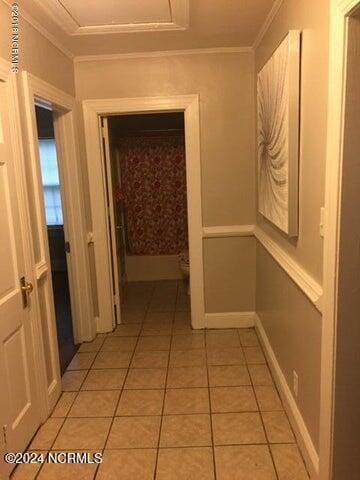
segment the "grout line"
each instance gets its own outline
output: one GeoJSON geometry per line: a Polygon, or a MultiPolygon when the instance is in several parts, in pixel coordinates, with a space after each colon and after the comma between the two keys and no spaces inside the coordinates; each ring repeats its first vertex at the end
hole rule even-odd
{"type": "Polygon", "coordinates": [[[205,344],[206,360],[206,367],[208,386],[209,411],[210,425],[211,436],[212,444],[213,462],[214,476],[214,480],[216,480],[217,476],[216,467],[215,452],[214,437],[213,432],[212,411],[210,383],[209,371],[208,358],[207,339],[207,335],[205,335],[205,341],[204,339],[205,344]]]}
{"type": "MultiPolygon", "coordinates": [[[[266,445],[273,463],[276,479],[280,480],[270,445],[298,445],[294,436],[294,442],[280,442],[270,443],[262,415],[264,411],[260,410],[260,405],[255,392],[255,387],[264,386],[270,386],[265,383],[255,385],[249,370],[250,365],[264,365],[268,367],[268,363],[253,363],[215,364],[209,364],[209,353],[214,349],[240,348],[244,355],[244,350],[248,347],[259,347],[263,353],[262,344],[246,346],[241,343],[240,329],[227,329],[237,331],[240,345],[233,347],[225,345],[216,345],[211,347],[207,344],[208,334],[217,333],[216,329],[207,331],[204,336],[204,348],[177,349],[173,348],[175,337],[182,335],[194,336],[191,332],[175,333],[174,329],[179,299],[181,294],[181,288],[180,281],[177,281],[173,311],[151,311],[151,304],[154,298],[162,293],[155,281],[151,287],[151,294],[147,295],[147,303],[141,306],[142,322],[123,324],[131,326],[135,325],[139,327],[137,335],[121,335],[105,334],[99,348],[94,352],[77,352],[81,353],[96,353],[88,369],[76,370],[70,370],[68,372],[87,371],[77,390],[66,390],[61,393],[76,393],[65,417],[48,417],[60,421],[61,425],[50,447],[42,451],[47,452],[51,451],[67,419],[91,419],[100,418],[110,420],[110,425],[102,451],[103,455],[107,450],[128,450],[139,449],[143,450],[156,449],[156,458],[153,478],[156,479],[160,450],[166,449],[211,447],[213,455],[214,480],[217,475],[216,466],[214,436],[212,418],[214,414],[231,414],[252,413],[258,414],[264,431],[266,442],[257,443],[227,444],[215,445],[223,447],[246,445],[266,445]],[[196,415],[209,415],[211,438],[211,445],[193,445],[165,447],[160,446],[161,436],[164,417],[171,416],[196,415]],[[124,448],[105,448],[116,418],[145,417],[160,417],[160,423],[157,447],[145,448],[130,447],[124,448]],[[124,392],[150,390],[163,391],[163,400],[161,414],[157,415],[115,415],[124,392]],[[107,392],[105,391],[119,392],[113,414],[109,416],[83,417],[69,417],[69,413],[81,392],[107,392]],[[168,390],[179,390],[203,389],[208,388],[209,412],[197,413],[177,413],[165,414],[166,394],[168,390]],[[258,410],[222,411],[216,412],[212,410],[211,399],[211,389],[247,387],[252,389],[258,410]],[[133,349],[129,353],[130,359],[127,367],[106,367],[94,368],[95,362],[101,352],[107,351],[102,349],[107,338],[123,338],[130,342],[130,338],[136,339],[133,349]],[[170,337],[170,348],[165,350],[153,349],[139,351],[145,353],[154,352],[167,352],[167,358],[166,367],[131,367],[133,362],[141,338],[157,338],[160,337],[170,337]],[[250,384],[222,385],[210,386],[210,376],[209,371],[211,367],[239,367],[245,367],[250,379],[250,384]],[[90,371],[111,370],[126,370],[121,388],[109,388],[82,390],[90,371]],[[190,386],[168,387],[169,369],[183,369],[195,368],[206,369],[207,381],[207,386],[190,386]],[[155,370],[166,370],[164,387],[145,387],[125,388],[126,381],[131,371],[150,369],[155,370]],[[184,356],[196,351],[205,351],[205,365],[195,365],[171,366],[171,358],[172,352],[181,352],[184,356]],[[171,322],[152,326],[150,322],[146,324],[146,319],[149,314],[156,316],[164,313],[171,314],[171,322]],[[162,328],[166,329],[171,325],[170,334],[144,335],[143,332],[152,328],[161,332],[162,328]]],[[[35,476],[37,480],[46,462],[39,469],[35,476]]],[[[98,463],[93,478],[97,477],[100,467],[98,463]]],[[[270,412],[283,411],[288,419],[287,413],[283,410],[269,410],[270,412]]],[[[66,451],[87,451],[84,449],[63,450],[66,451]]],[[[270,374],[277,393],[277,389],[270,369],[270,374]]],[[[121,348],[110,351],[122,353],[121,348]]],[[[52,412],[56,409],[57,402],[52,412]]],[[[291,431],[294,432],[290,424],[291,431]]]]}
{"type": "MultiPolygon", "coordinates": [[[[156,457],[154,469],[154,479],[155,479],[157,475],[157,471],[159,456],[160,445],[162,429],[165,407],[166,396],[169,371],[170,357],[170,351],[169,351],[168,359],[167,364],[165,381],[164,392],[162,409],[159,430],[158,444],[157,446],[156,457]]],[[[173,326],[175,317],[175,307],[172,316],[172,328],[173,330],[173,326]]],[[[170,345],[170,349],[171,351],[172,339],[172,334],[171,336],[170,345]]],[[[177,284],[177,294],[175,295],[178,295],[179,286],[177,284]]],[[[176,306],[176,302],[175,300],[175,304],[176,306]]]]}
{"type": "MultiPolygon", "coordinates": [[[[107,436],[106,437],[102,451],[103,456],[104,456],[105,450],[106,445],[108,441],[116,417],[116,413],[119,405],[127,378],[129,374],[130,368],[130,366],[135,354],[136,348],[140,338],[140,331],[139,334],[135,343],[133,351],[127,369],[127,371],[123,380],[122,389],[117,400],[112,419],[107,436]]],[[[94,479],[96,479],[98,472],[99,472],[100,464],[98,464],[94,475],[94,479]]],[[[149,304],[148,304],[143,317],[143,322],[149,305],[149,304]]]]}
{"type": "Polygon", "coordinates": [[[270,444],[268,436],[262,415],[262,411],[260,410],[260,406],[256,393],[255,386],[252,379],[248,366],[247,367],[248,372],[252,386],[253,392],[259,411],[259,415],[260,419],[264,432],[270,457],[272,462],[276,477],[277,480],[279,480],[279,478],[275,463],[270,446],[270,444]]]}

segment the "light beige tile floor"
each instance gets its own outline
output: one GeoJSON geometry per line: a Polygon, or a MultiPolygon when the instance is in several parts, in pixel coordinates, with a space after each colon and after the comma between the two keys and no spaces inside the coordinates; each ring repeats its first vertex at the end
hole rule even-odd
{"type": "Polygon", "coordinates": [[[191,327],[187,288],[179,281],[131,283],[125,289],[122,310],[124,323],[116,327],[112,333],[98,336],[94,341],[82,345],[63,377],[63,393],[49,420],[42,426],[28,448],[34,451],[83,451],[104,453],[102,464],[74,465],[24,465],[14,471],[13,479],[71,480],[75,478],[86,480],[216,480],[306,480],[308,476],[291,428],[254,329],[193,331],[191,327]]]}

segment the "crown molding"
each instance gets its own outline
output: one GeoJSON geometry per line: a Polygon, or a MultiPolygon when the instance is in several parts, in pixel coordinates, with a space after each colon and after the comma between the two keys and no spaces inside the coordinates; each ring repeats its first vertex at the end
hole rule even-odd
{"type": "MultiPolygon", "coordinates": [[[[72,61],[75,55],[69,50],[52,34],[36,20],[22,7],[19,10],[20,17],[24,20],[51,43],[55,47],[62,53],[72,61]]],[[[12,2],[8,0],[0,0],[11,8],[12,2]]]]}
{"type": "Polygon", "coordinates": [[[174,56],[189,55],[211,54],[234,53],[253,53],[253,47],[215,47],[213,48],[204,48],[194,49],[174,50],[158,51],[110,54],[88,55],[75,56],[74,61],[76,63],[96,61],[111,61],[140,58],[150,58],[174,56]]]}
{"type": "Polygon", "coordinates": [[[284,0],[275,0],[272,7],[258,33],[253,44],[253,48],[255,51],[261,42],[279,10],[284,0]]]}
{"type": "Polygon", "coordinates": [[[117,24],[93,25],[83,26],[79,25],[69,12],[65,9],[61,3],[55,0],[35,0],[38,5],[68,34],[72,36],[93,35],[117,33],[166,31],[177,30],[186,30],[189,25],[189,0],[169,0],[169,3],[172,21],[168,22],[153,22],[139,23],[117,24]]]}

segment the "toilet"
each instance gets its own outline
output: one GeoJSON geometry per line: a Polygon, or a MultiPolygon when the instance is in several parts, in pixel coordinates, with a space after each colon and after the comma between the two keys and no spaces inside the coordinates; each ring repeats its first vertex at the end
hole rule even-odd
{"type": "MultiPolygon", "coordinates": [[[[189,281],[190,273],[189,254],[188,250],[181,252],[178,256],[179,266],[184,278],[188,283],[189,281]]],[[[188,292],[190,295],[190,290],[188,287],[188,292]]]]}

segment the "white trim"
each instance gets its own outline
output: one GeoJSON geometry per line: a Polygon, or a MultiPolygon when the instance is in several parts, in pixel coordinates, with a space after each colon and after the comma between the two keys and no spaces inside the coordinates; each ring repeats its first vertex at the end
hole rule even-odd
{"type": "Polygon", "coordinates": [[[29,73],[26,73],[30,83],[31,83],[33,92],[35,97],[39,97],[39,100],[35,101],[40,105],[45,102],[45,104],[53,106],[57,106],[62,109],[69,110],[73,110],[75,103],[75,99],[71,96],[59,89],[39,78],[29,73]]]}
{"type": "Polygon", "coordinates": [[[40,7],[68,34],[72,36],[90,35],[116,33],[167,31],[182,31],[187,29],[189,24],[189,0],[168,0],[171,13],[171,21],[167,22],[154,22],[138,23],[116,24],[91,25],[83,26],[79,25],[67,10],[60,2],[52,0],[35,0],[40,7]]]}
{"type": "Polygon", "coordinates": [[[219,226],[203,227],[203,238],[241,237],[254,236],[255,225],[231,225],[229,226],[219,226]]]}
{"type": "Polygon", "coordinates": [[[62,191],[66,221],[67,234],[71,247],[69,266],[69,279],[71,283],[71,296],[73,303],[73,318],[75,342],[89,341],[93,339],[96,332],[92,309],[92,300],[89,262],[87,254],[87,243],[86,222],[84,214],[84,201],[80,160],[78,144],[76,140],[77,135],[74,115],[75,99],[54,86],[31,74],[24,72],[23,76],[28,84],[29,97],[37,98],[50,104],[57,115],[54,119],[54,127],[57,140],[57,147],[60,158],[59,166],[62,179],[62,191]]]}
{"type": "Polygon", "coordinates": [[[255,318],[256,314],[252,311],[253,312],[234,312],[212,313],[205,313],[204,327],[207,328],[217,329],[232,328],[247,328],[254,327],[255,323],[255,318]]]}
{"type": "Polygon", "coordinates": [[[331,0],[330,5],[330,34],[329,57],[327,147],[325,189],[325,226],[323,274],[324,282],[324,303],[322,329],[321,384],[320,409],[320,480],[326,480],[332,477],[333,438],[333,417],[334,387],[336,355],[335,345],[336,337],[338,281],[339,241],[339,219],[341,195],[344,108],[346,41],[347,36],[346,25],[346,18],[359,4],[359,0],[331,0]]]}
{"type": "Polygon", "coordinates": [[[184,95],[180,96],[124,98],[88,100],[83,101],[84,124],[90,189],[90,199],[93,224],[95,261],[96,266],[100,317],[98,323],[99,331],[109,331],[112,327],[113,315],[111,290],[110,285],[111,272],[107,246],[108,242],[108,224],[106,219],[105,194],[101,161],[100,137],[98,117],[120,114],[139,112],[150,112],[183,111],[185,115],[185,127],[186,161],[188,212],[189,246],[191,272],[190,279],[192,324],[194,328],[203,328],[205,311],[204,298],[202,222],[201,172],[200,157],[199,100],[198,95],[184,95]]]}
{"type": "Polygon", "coordinates": [[[38,368],[45,372],[44,382],[41,386],[41,393],[46,392],[46,403],[43,407],[43,413],[48,414],[54,406],[61,392],[60,364],[57,339],[54,301],[52,291],[52,283],[50,265],[50,259],[46,226],[41,177],[34,99],[34,94],[30,84],[31,80],[28,73],[24,71],[20,74],[22,89],[23,125],[24,139],[26,139],[25,148],[26,161],[27,165],[26,170],[28,197],[27,201],[34,213],[31,219],[31,237],[29,241],[30,250],[35,253],[35,240],[38,244],[39,258],[35,258],[35,254],[32,253],[34,273],[37,279],[34,285],[34,298],[39,315],[37,321],[41,340],[46,351],[45,340],[47,336],[50,358],[45,356],[38,368]],[[45,367],[45,362],[50,368],[51,378],[47,378],[45,367]],[[57,388],[50,389],[48,383],[49,379],[57,388]],[[43,301],[40,305],[40,287],[43,291],[43,301]],[[43,333],[46,326],[46,334],[43,333]]]}
{"type": "Polygon", "coordinates": [[[253,49],[250,45],[249,47],[224,47],[204,48],[192,49],[176,50],[154,51],[142,52],[124,53],[110,54],[88,55],[81,55],[74,58],[75,63],[98,61],[111,61],[141,58],[152,58],[173,56],[188,55],[214,54],[239,53],[253,53],[253,49]]]}
{"type": "MultiPolygon", "coordinates": [[[[27,10],[24,9],[23,5],[20,5],[19,11],[20,17],[24,20],[39,33],[45,38],[55,47],[62,53],[72,61],[75,55],[69,50],[52,34],[42,25],[29,14],[27,10]]],[[[12,3],[8,0],[2,0],[5,4],[11,7],[12,3]]]]}
{"type": "MultiPolygon", "coordinates": [[[[89,323],[92,315],[92,303],[90,277],[90,272],[87,268],[85,220],[82,199],[81,171],[75,144],[75,138],[73,114],[75,103],[74,99],[60,90],[23,70],[21,74],[23,96],[24,122],[28,160],[28,167],[34,187],[34,192],[28,202],[36,212],[36,225],[31,225],[39,233],[40,257],[37,261],[33,258],[34,274],[37,278],[34,287],[38,313],[41,307],[38,303],[38,292],[41,282],[45,282],[42,287],[44,292],[50,354],[51,358],[45,358],[51,365],[52,378],[50,387],[47,384],[46,372],[44,376],[43,388],[46,392],[46,403],[43,407],[43,415],[47,416],[54,406],[61,392],[61,385],[58,346],[56,332],[55,312],[50,271],[50,263],[41,180],[35,110],[35,99],[39,97],[51,104],[55,113],[54,124],[60,156],[59,161],[60,173],[63,179],[62,185],[65,226],[65,232],[72,246],[74,253],[68,263],[74,333],[75,340],[80,341],[86,338],[86,327],[89,323]]],[[[45,363],[40,358],[37,368],[45,373],[45,363]]],[[[42,339],[42,327],[39,323],[37,328],[39,332],[39,338],[42,339]]],[[[33,251],[33,236],[29,239],[30,251],[33,251]]],[[[37,315],[37,322],[40,322],[40,315],[37,315]]]]}
{"type": "Polygon", "coordinates": [[[286,411],[288,415],[299,445],[312,478],[317,478],[319,470],[319,457],[300,411],[296,403],[279,364],[261,321],[258,315],[255,315],[255,327],[258,333],[276,384],[278,389],[286,411]]]}
{"type": "Polygon", "coordinates": [[[321,285],[295,260],[284,250],[265,232],[261,228],[257,227],[255,229],[255,237],[260,243],[271,255],[290,277],[321,313],[322,307],[322,300],[323,290],[321,285]]]}
{"type": "Polygon", "coordinates": [[[253,44],[253,48],[254,50],[258,47],[265,35],[271,25],[279,10],[284,0],[275,0],[266,18],[257,35],[253,44]]]}

